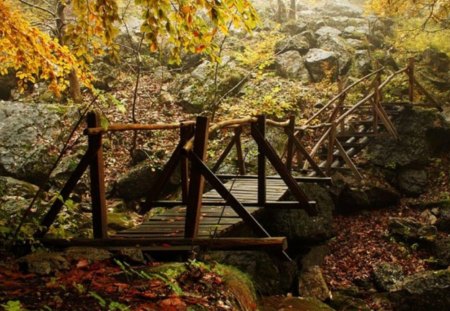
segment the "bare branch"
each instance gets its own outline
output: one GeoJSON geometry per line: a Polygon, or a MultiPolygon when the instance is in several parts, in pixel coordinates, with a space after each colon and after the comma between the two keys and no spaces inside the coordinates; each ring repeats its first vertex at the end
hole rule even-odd
{"type": "Polygon", "coordinates": [[[53,17],[56,18],[56,14],[53,12],[47,9],[42,7],[28,2],[23,0],[19,0],[19,2],[35,9],[40,10],[49,14],[53,17]]]}

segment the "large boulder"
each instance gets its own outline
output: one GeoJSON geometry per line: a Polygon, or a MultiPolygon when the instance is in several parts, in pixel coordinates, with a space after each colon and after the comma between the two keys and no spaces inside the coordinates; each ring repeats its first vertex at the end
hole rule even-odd
{"type": "Polygon", "coordinates": [[[29,273],[34,273],[40,275],[45,275],[54,274],[61,270],[65,270],[69,269],[70,265],[66,258],[59,253],[56,253],[40,251],[21,257],[18,261],[21,269],[29,273]]]}
{"type": "Polygon", "coordinates": [[[305,64],[311,77],[314,82],[318,82],[322,80],[327,77],[331,77],[332,80],[336,79],[337,75],[337,70],[338,66],[337,61],[337,56],[334,52],[328,51],[321,49],[314,48],[309,50],[305,57],[305,64]]]}
{"type": "Polygon", "coordinates": [[[418,196],[426,191],[426,187],[428,183],[428,175],[426,170],[422,169],[401,169],[397,176],[397,184],[398,188],[401,192],[410,196],[418,196]]]}
{"type": "Polygon", "coordinates": [[[63,140],[67,137],[63,137],[66,132],[60,130],[70,128],[74,118],[75,109],[58,105],[38,104],[0,101],[0,151],[0,175],[10,176],[15,178],[43,186],[46,182],[47,177],[59,153],[58,148],[62,147],[63,140]]]}
{"type": "Polygon", "coordinates": [[[336,54],[337,58],[338,71],[340,75],[345,75],[351,67],[354,51],[345,39],[337,35],[329,34],[318,37],[318,45],[321,49],[332,52],[336,54]]]}
{"type": "Polygon", "coordinates": [[[373,276],[374,282],[378,289],[382,291],[388,291],[392,289],[396,284],[404,279],[404,273],[402,267],[398,265],[386,263],[384,262],[379,264],[374,267],[373,272],[373,276]]]}
{"type": "Polygon", "coordinates": [[[305,210],[301,209],[289,210],[285,210],[269,209],[265,210],[261,220],[265,228],[274,236],[286,236],[289,242],[289,245],[295,248],[295,245],[299,245],[304,241],[312,242],[323,241],[333,236],[333,232],[331,224],[334,207],[334,203],[327,190],[316,184],[304,184],[300,186],[308,196],[310,200],[314,200],[317,202],[318,212],[318,216],[308,216],[305,210]]]}
{"type": "Polygon", "coordinates": [[[297,274],[297,269],[295,263],[286,261],[269,255],[265,252],[259,251],[224,251],[222,252],[211,252],[205,255],[205,259],[209,261],[213,260],[217,262],[235,267],[249,275],[253,282],[257,291],[263,295],[274,294],[281,294],[291,290],[295,278],[297,274]]]}
{"type": "Polygon", "coordinates": [[[306,54],[309,49],[313,47],[315,43],[315,39],[313,34],[307,31],[302,33],[289,37],[283,39],[279,41],[275,44],[275,53],[279,53],[287,51],[293,51],[291,50],[297,51],[303,55],[306,54]]]}
{"type": "Polygon", "coordinates": [[[390,300],[394,306],[394,310],[414,310],[418,311],[439,310],[448,310],[448,306],[450,305],[450,270],[429,271],[416,274],[406,277],[403,281],[395,285],[389,294],[390,300]]]}
{"type": "Polygon", "coordinates": [[[276,57],[275,61],[277,68],[277,73],[282,77],[301,80],[301,81],[308,82],[309,80],[309,75],[307,70],[304,64],[303,58],[298,51],[289,51],[276,57]]]}
{"type": "Polygon", "coordinates": [[[389,219],[388,229],[390,234],[404,241],[411,243],[420,243],[428,245],[437,239],[437,228],[434,226],[422,223],[410,217],[402,218],[396,218],[394,217],[389,219]]]}
{"type": "Polygon", "coordinates": [[[329,37],[333,37],[338,36],[343,32],[339,30],[339,29],[327,26],[324,26],[320,28],[314,33],[319,37],[324,37],[322,36],[329,37]]]}
{"type": "Polygon", "coordinates": [[[323,277],[322,272],[319,266],[313,266],[306,269],[300,274],[299,279],[299,289],[298,287],[299,292],[302,297],[313,297],[318,299],[322,301],[325,301],[331,298],[331,293],[323,277]]]}
{"type": "Polygon", "coordinates": [[[442,205],[438,210],[437,217],[438,215],[437,220],[435,224],[437,228],[441,231],[445,232],[450,233],[450,201],[445,201],[442,205]]]}

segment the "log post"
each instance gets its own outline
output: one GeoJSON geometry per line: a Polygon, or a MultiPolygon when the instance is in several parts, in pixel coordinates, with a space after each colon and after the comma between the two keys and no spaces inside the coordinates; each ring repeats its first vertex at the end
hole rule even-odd
{"type": "Polygon", "coordinates": [[[287,147],[287,151],[286,166],[289,172],[293,171],[292,170],[294,151],[294,143],[295,121],[295,117],[296,116],[292,115],[289,118],[289,123],[288,127],[285,128],[285,131],[288,136],[287,147]]]}
{"type": "MultiPolygon", "coordinates": [[[[264,153],[264,149],[258,145],[258,196],[257,201],[260,206],[264,206],[266,202],[266,157],[264,153]]],[[[263,138],[265,138],[266,124],[266,115],[260,115],[257,119],[257,123],[252,123],[252,127],[255,127],[261,134],[263,138]]]]}
{"type": "Polygon", "coordinates": [[[407,72],[409,80],[409,101],[412,105],[414,102],[414,62],[414,58],[412,57],[410,58],[409,59],[408,70],[407,72]]]}
{"type": "MultiPolygon", "coordinates": [[[[181,182],[182,196],[182,200],[183,204],[187,204],[188,193],[189,187],[189,177],[188,179],[189,167],[188,160],[185,154],[181,152],[180,159],[180,170],[181,182]]],[[[181,124],[180,131],[180,144],[184,146],[191,137],[194,129],[193,125],[187,125],[181,124]]]]}
{"type": "MultiPolygon", "coordinates": [[[[91,196],[92,206],[93,235],[95,239],[107,238],[107,217],[105,193],[104,164],[102,146],[102,135],[101,133],[97,135],[90,135],[88,138],[88,143],[89,145],[88,150],[96,150],[96,154],[91,161],[90,166],[91,196]]],[[[87,116],[87,122],[88,128],[95,128],[101,126],[100,117],[97,112],[90,112],[87,116]]]]}
{"type": "Polygon", "coordinates": [[[381,76],[380,72],[378,72],[374,82],[374,92],[375,90],[372,110],[373,116],[373,125],[372,123],[374,135],[378,133],[378,116],[377,109],[380,104],[381,106],[381,91],[379,87],[380,85],[381,80],[381,76]]]}
{"type": "Polygon", "coordinates": [[[236,138],[235,145],[236,149],[238,166],[240,175],[245,175],[246,173],[246,169],[243,152],[242,149],[241,137],[242,131],[242,127],[240,126],[234,129],[234,134],[236,138]]]}
{"type": "Polygon", "coordinates": [[[336,137],[336,127],[337,125],[333,119],[332,123],[328,137],[328,148],[326,166],[326,171],[328,176],[330,176],[331,170],[331,165],[333,161],[333,157],[335,141],[336,137]]]}
{"type": "MultiPolygon", "coordinates": [[[[200,219],[200,213],[202,205],[202,198],[205,180],[202,174],[198,164],[191,162],[191,173],[189,185],[189,194],[187,200],[187,204],[185,228],[185,238],[196,238],[197,236],[200,219]]],[[[206,155],[208,138],[209,118],[205,117],[197,117],[196,122],[195,134],[193,150],[188,152],[193,152],[203,163],[206,159],[206,155]]]]}

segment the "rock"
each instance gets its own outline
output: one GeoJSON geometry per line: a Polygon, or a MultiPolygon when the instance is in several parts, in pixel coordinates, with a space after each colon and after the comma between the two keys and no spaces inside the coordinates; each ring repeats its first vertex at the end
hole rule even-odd
{"type": "Polygon", "coordinates": [[[439,209],[439,212],[437,220],[435,226],[441,231],[445,232],[450,233],[450,202],[449,202],[445,205],[439,209]]]}
{"type": "Polygon", "coordinates": [[[69,263],[60,253],[42,252],[36,252],[20,258],[19,258],[18,262],[22,269],[30,273],[33,273],[41,275],[47,275],[56,273],[60,270],[64,270],[69,269],[69,263]]]}
{"type": "Polygon", "coordinates": [[[388,291],[393,288],[393,286],[404,279],[404,275],[402,267],[398,265],[386,263],[380,263],[375,266],[373,270],[373,276],[374,282],[378,289],[382,291],[388,291]]]}
{"type": "Polygon", "coordinates": [[[434,48],[428,48],[423,52],[421,62],[425,65],[426,65],[430,67],[432,71],[437,72],[442,72],[447,74],[450,69],[450,57],[444,52],[442,52],[434,48]]]}
{"type": "Polygon", "coordinates": [[[403,193],[410,196],[418,196],[426,191],[426,187],[428,184],[428,180],[427,171],[423,169],[403,169],[398,173],[397,180],[397,185],[399,190],[403,193]]]}
{"type": "Polygon", "coordinates": [[[275,63],[277,67],[277,72],[281,77],[302,80],[300,81],[309,82],[309,75],[307,70],[304,64],[303,59],[299,52],[295,51],[289,51],[277,56],[276,55],[275,63]]]}
{"type": "Polygon", "coordinates": [[[433,252],[437,261],[437,264],[442,267],[449,267],[450,265],[450,237],[445,237],[447,238],[438,239],[433,246],[433,252]]]}
{"type": "Polygon", "coordinates": [[[276,310],[283,311],[291,310],[306,311],[334,311],[331,307],[326,304],[315,298],[309,297],[285,297],[277,307],[276,310]]]}
{"type": "Polygon", "coordinates": [[[366,38],[370,33],[370,31],[368,25],[363,25],[365,26],[348,26],[343,30],[342,35],[345,38],[349,38],[361,40],[365,40],[366,38]]]}
{"type": "Polygon", "coordinates": [[[282,25],[281,32],[286,33],[287,33],[292,36],[299,34],[304,31],[307,30],[307,24],[299,21],[297,20],[289,20],[288,22],[282,25]]]}
{"type": "Polygon", "coordinates": [[[334,207],[334,203],[327,190],[316,184],[303,184],[301,187],[311,200],[316,200],[318,209],[318,215],[311,217],[303,209],[287,210],[268,209],[264,211],[261,221],[264,227],[275,236],[286,236],[291,246],[307,241],[312,242],[322,241],[332,237],[333,233],[331,224],[334,207]]]}
{"type": "Polygon", "coordinates": [[[337,55],[333,52],[327,51],[320,49],[314,48],[309,50],[305,58],[305,64],[313,81],[318,82],[322,80],[329,75],[326,71],[328,70],[331,72],[331,76],[333,80],[336,78],[337,66],[337,55]]]}
{"type": "Polygon", "coordinates": [[[306,269],[310,268],[314,266],[321,266],[323,263],[326,255],[328,255],[330,251],[328,246],[325,243],[324,245],[320,245],[312,247],[310,251],[304,256],[301,259],[300,266],[302,270],[302,271],[306,269]]]}
{"type": "Polygon", "coordinates": [[[417,311],[440,310],[447,310],[450,303],[450,270],[430,271],[419,273],[406,277],[403,281],[399,283],[390,291],[389,298],[393,305],[395,310],[413,310],[417,311]]]}
{"type": "Polygon", "coordinates": [[[366,192],[357,188],[353,188],[346,186],[340,193],[338,197],[337,204],[337,211],[344,214],[360,212],[361,210],[365,210],[369,208],[370,204],[369,198],[366,192]]]}
{"type": "Polygon", "coordinates": [[[315,34],[320,37],[323,36],[331,37],[338,36],[342,33],[341,31],[335,28],[327,26],[323,26],[316,31],[315,34]]]}
{"type": "Polygon", "coordinates": [[[418,242],[427,244],[436,240],[437,236],[437,228],[434,226],[423,224],[412,218],[408,217],[404,218],[390,218],[388,226],[389,233],[394,236],[399,238],[407,242],[413,243],[418,242]]]}
{"type": "Polygon", "coordinates": [[[115,255],[115,257],[119,258],[121,260],[135,264],[145,264],[146,262],[146,258],[145,260],[144,254],[140,248],[134,247],[131,247],[127,248],[121,248],[115,255]]]}
{"type": "Polygon", "coordinates": [[[303,55],[311,48],[313,47],[315,43],[314,36],[309,32],[304,32],[281,40],[275,44],[275,53],[290,51],[297,51],[303,55]]]}
{"type": "Polygon", "coordinates": [[[396,206],[399,202],[401,197],[399,193],[392,188],[384,187],[374,186],[365,190],[369,202],[369,206],[371,209],[384,208],[392,206],[396,206]]]}
{"type": "Polygon", "coordinates": [[[349,38],[351,39],[346,39],[348,46],[356,50],[365,50],[369,48],[369,47],[368,43],[362,40],[353,39],[349,38]]]}
{"type": "Polygon", "coordinates": [[[145,196],[149,191],[154,183],[155,183],[161,172],[161,169],[157,169],[148,161],[144,161],[133,167],[126,173],[118,178],[114,187],[114,194],[118,197],[123,199],[129,201],[141,198],[145,196]]]}
{"type": "Polygon", "coordinates": [[[354,52],[345,39],[339,36],[329,34],[331,35],[324,35],[318,38],[318,45],[321,49],[335,53],[337,59],[337,63],[340,75],[345,75],[351,67],[354,52]]]}
{"type": "Polygon", "coordinates": [[[70,247],[65,250],[64,256],[71,261],[88,260],[89,263],[94,263],[92,262],[106,260],[112,258],[112,254],[108,251],[104,249],[100,248],[88,247],[70,247]]]}
{"type": "Polygon", "coordinates": [[[74,108],[58,105],[38,104],[0,101],[0,150],[0,175],[9,176],[35,184],[44,186],[48,174],[57,156],[56,150],[62,146],[62,142],[61,129],[70,127],[67,121],[71,122],[74,118],[74,108]]]}
{"type": "Polygon", "coordinates": [[[355,60],[354,65],[358,75],[360,76],[364,76],[368,74],[372,71],[372,62],[368,51],[366,50],[357,50],[355,53],[354,58],[355,60]]]}
{"type": "Polygon", "coordinates": [[[270,256],[266,252],[254,251],[226,251],[222,252],[211,252],[204,256],[207,261],[214,261],[235,267],[248,274],[254,283],[256,290],[263,295],[274,294],[281,294],[289,291],[292,287],[293,281],[297,274],[297,271],[295,263],[280,260],[270,256]]]}
{"type": "Polygon", "coordinates": [[[27,199],[32,199],[38,190],[38,187],[32,184],[22,181],[9,177],[4,176],[0,176],[0,197],[5,196],[12,196],[21,197],[27,199]]]}
{"type": "Polygon", "coordinates": [[[361,17],[363,13],[362,9],[352,4],[348,1],[344,0],[338,2],[336,1],[328,0],[322,2],[322,6],[319,8],[322,13],[330,16],[334,16],[357,17],[361,17]]]}
{"type": "Polygon", "coordinates": [[[341,311],[369,311],[371,310],[367,305],[364,300],[346,295],[342,293],[338,292],[332,292],[332,297],[330,301],[328,303],[330,306],[336,310],[341,311]]]}
{"type": "Polygon", "coordinates": [[[444,135],[436,135],[436,132],[440,132],[445,133],[449,126],[440,114],[433,110],[417,109],[406,109],[399,114],[394,123],[401,139],[397,140],[389,136],[390,137],[379,137],[374,139],[368,146],[368,157],[372,164],[392,170],[403,167],[414,168],[419,168],[427,163],[436,151],[437,147],[442,145],[448,137],[444,135]]]}
{"type": "Polygon", "coordinates": [[[299,277],[299,290],[300,296],[305,297],[312,297],[317,299],[323,301],[327,300],[331,298],[331,293],[327,286],[322,274],[321,268],[317,266],[313,266],[304,270],[299,277]]]}

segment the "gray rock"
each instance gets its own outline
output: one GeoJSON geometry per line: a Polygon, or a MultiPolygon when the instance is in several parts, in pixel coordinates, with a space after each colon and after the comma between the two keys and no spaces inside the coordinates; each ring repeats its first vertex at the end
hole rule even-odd
{"type": "Polygon", "coordinates": [[[299,290],[300,296],[305,297],[312,297],[317,299],[323,301],[327,300],[331,298],[331,293],[323,277],[320,267],[316,266],[311,266],[313,267],[308,268],[303,271],[299,277],[299,290]]]}
{"type": "Polygon", "coordinates": [[[277,69],[277,73],[282,77],[294,79],[297,79],[301,81],[308,82],[309,80],[309,75],[304,63],[303,57],[301,56],[299,52],[295,51],[289,51],[276,57],[275,62],[277,69]]]}
{"type": "Polygon", "coordinates": [[[313,35],[309,32],[305,32],[293,36],[285,38],[281,40],[275,44],[275,52],[277,53],[289,51],[297,51],[303,55],[311,48],[314,46],[315,42],[313,35]]]}
{"type": "Polygon", "coordinates": [[[277,306],[275,310],[283,311],[284,310],[294,310],[305,311],[309,310],[320,311],[333,311],[334,309],[329,306],[321,301],[315,298],[311,297],[285,297],[287,298],[282,298],[281,302],[277,306]]]}
{"type": "Polygon", "coordinates": [[[369,74],[372,70],[372,62],[368,51],[366,50],[357,50],[355,53],[354,58],[355,62],[354,62],[356,69],[357,73],[359,76],[363,76],[369,74]]]}
{"type": "Polygon", "coordinates": [[[269,209],[264,211],[261,221],[268,231],[275,236],[286,236],[290,244],[294,245],[306,241],[322,241],[330,238],[333,234],[331,223],[334,209],[334,203],[327,190],[315,184],[303,184],[301,186],[310,199],[316,201],[318,206],[318,215],[311,217],[303,209],[287,210],[283,210],[269,209]]]}
{"type": "Polygon", "coordinates": [[[369,208],[370,204],[369,197],[365,191],[357,188],[345,187],[340,193],[338,197],[337,204],[337,211],[345,214],[352,213],[356,213],[369,208]]]}
{"type": "Polygon", "coordinates": [[[125,260],[127,262],[142,264],[145,264],[146,262],[144,255],[141,249],[139,248],[122,248],[116,253],[118,254],[114,256],[117,257],[121,260],[125,260]]]}
{"type": "Polygon", "coordinates": [[[36,252],[23,257],[18,260],[19,264],[21,268],[30,273],[35,273],[41,275],[46,275],[53,274],[61,270],[69,269],[69,262],[62,255],[58,253],[42,252],[36,252]]]}
{"type": "Polygon", "coordinates": [[[437,261],[437,264],[443,267],[449,267],[450,265],[450,238],[448,237],[446,238],[438,239],[433,246],[433,252],[437,261]]]}
{"type": "Polygon", "coordinates": [[[395,206],[399,203],[401,197],[399,193],[394,190],[396,189],[384,187],[373,186],[365,190],[367,196],[369,201],[369,207],[373,209],[390,207],[395,206]]]}
{"type": "Polygon", "coordinates": [[[332,37],[341,35],[342,33],[340,30],[332,27],[327,26],[323,26],[316,31],[315,34],[320,37],[323,36],[327,36],[332,37]]]}
{"type": "Polygon", "coordinates": [[[282,26],[281,32],[286,33],[287,33],[292,36],[299,34],[304,31],[307,30],[307,24],[299,21],[297,20],[290,20],[282,26]]]}
{"type": "Polygon", "coordinates": [[[319,37],[318,42],[319,47],[324,50],[331,51],[336,54],[338,67],[339,71],[339,74],[343,75],[346,74],[351,67],[354,52],[352,48],[348,45],[347,41],[343,38],[335,35],[327,35],[319,37]]]}
{"type": "Polygon", "coordinates": [[[52,167],[57,155],[56,149],[60,148],[65,137],[61,133],[61,128],[68,128],[67,121],[71,122],[74,118],[74,113],[75,109],[71,107],[61,107],[61,105],[50,105],[0,101],[0,150],[0,175],[6,175],[42,186],[45,184],[47,175],[52,167]]]}
{"type": "Polygon", "coordinates": [[[89,263],[105,260],[112,258],[112,254],[108,251],[104,249],[100,248],[88,247],[70,247],[65,250],[64,255],[67,259],[71,261],[88,260],[89,263]]]}
{"type": "Polygon", "coordinates": [[[424,311],[433,310],[447,310],[450,303],[450,270],[440,270],[438,271],[429,271],[416,274],[409,276],[395,286],[391,291],[389,295],[390,300],[394,306],[394,310],[406,311],[407,310],[424,311]]]}
{"type": "Polygon", "coordinates": [[[318,82],[325,78],[327,74],[326,69],[331,70],[331,75],[334,80],[336,78],[337,68],[337,55],[333,52],[327,51],[320,49],[312,48],[314,49],[309,50],[305,58],[305,64],[313,81],[318,82]]]}
{"type": "Polygon", "coordinates": [[[418,196],[426,191],[426,187],[428,183],[428,176],[426,170],[416,169],[403,169],[398,173],[397,180],[397,185],[399,190],[403,193],[410,196],[418,196]]]}
{"type": "Polygon", "coordinates": [[[302,271],[306,269],[310,268],[314,266],[321,266],[323,263],[326,255],[328,255],[330,251],[329,247],[325,244],[326,245],[321,245],[312,247],[310,251],[304,256],[301,259],[301,267],[302,271]]]}
{"type": "Polygon", "coordinates": [[[357,17],[361,17],[363,13],[362,9],[352,4],[346,0],[342,0],[338,2],[336,1],[328,0],[322,2],[322,6],[319,8],[321,13],[331,16],[336,16],[357,17]]]}
{"type": "Polygon", "coordinates": [[[382,263],[376,265],[373,270],[373,277],[375,284],[379,290],[384,291],[388,291],[394,287],[394,285],[403,280],[405,276],[404,275],[402,267],[398,265],[386,263],[382,263]]]}
{"type": "Polygon", "coordinates": [[[38,190],[38,187],[32,184],[9,177],[4,176],[0,176],[0,197],[5,196],[13,196],[22,197],[27,199],[33,198],[35,194],[38,190]]]}
{"type": "Polygon", "coordinates": [[[431,242],[435,241],[437,237],[437,228],[434,226],[421,223],[413,218],[407,217],[405,218],[392,218],[389,220],[388,229],[390,234],[407,242],[414,243],[418,242],[419,243],[429,244],[431,242]]]}
{"type": "Polygon", "coordinates": [[[336,310],[343,311],[370,311],[371,309],[369,308],[364,300],[350,296],[340,292],[332,292],[332,299],[327,303],[336,310]]]}
{"type": "Polygon", "coordinates": [[[118,178],[116,183],[114,187],[114,194],[118,197],[128,201],[138,199],[144,197],[149,191],[154,183],[155,183],[161,172],[161,169],[156,169],[152,164],[147,161],[144,161],[133,167],[126,173],[118,178]]]}
{"type": "Polygon", "coordinates": [[[216,261],[220,263],[233,266],[246,273],[249,275],[254,283],[257,292],[266,295],[282,294],[290,289],[297,274],[297,269],[295,263],[290,262],[270,256],[265,252],[255,251],[225,251],[223,252],[211,252],[206,255],[204,259],[216,261]]]}
{"type": "Polygon", "coordinates": [[[369,44],[365,41],[363,40],[353,39],[349,38],[351,39],[346,39],[347,44],[352,48],[356,50],[364,50],[369,48],[369,44]]]}

